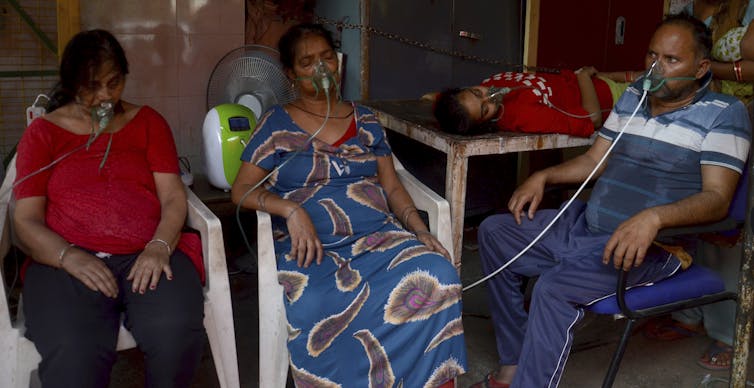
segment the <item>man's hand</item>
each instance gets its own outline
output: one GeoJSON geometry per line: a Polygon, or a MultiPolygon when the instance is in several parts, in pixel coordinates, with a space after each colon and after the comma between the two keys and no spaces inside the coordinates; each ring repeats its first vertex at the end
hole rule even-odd
{"type": "Polygon", "coordinates": [[[520,226],[524,207],[529,204],[527,215],[531,221],[542,199],[546,181],[544,174],[536,173],[531,176],[520,186],[513,193],[508,203],[508,208],[515,220],[520,226]]]}
{"type": "Polygon", "coordinates": [[[603,255],[603,263],[607,265],[612,257],[615,269],[629,270],[632,266],[637,267],[641,265],[650,246],[656,237],[660,227],[660,220],[656,213],[651,209],[645,209],[622,223],[614,232],[605,247],[603,255]]]}

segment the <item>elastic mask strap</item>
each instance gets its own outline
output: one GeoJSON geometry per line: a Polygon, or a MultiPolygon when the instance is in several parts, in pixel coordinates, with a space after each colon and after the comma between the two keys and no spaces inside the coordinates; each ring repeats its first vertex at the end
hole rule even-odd
{"type": "Polygon", "coordinates": [[[296,80],[299,81],[310,81],[312,84],[315,91],[315,95],[318,96],[319,92],[319,87],[318,83],[314,81],[314,77],[310,76],[306,76],[308,77],[297,77],[296,80]]]}
{"type": "Polygon", "coordinates": [[[662,78],[657,85],[653,87],[651,86],[652,82],[652,78],[650,77],[645,78],[643,86],[643,89],[651,93],[658,90],[664,85],[666,81],[681,80],[696,80],[696,77],[684,76],[686,77],[672,77],[662,78]]]}
{"type": "MultiPolygon", "coordinates": [[[[311,81],[312,84],[315,91],[315,96],[318,96],[321,88],[319,82],[317,82],[318,77],[312,76],[304,76],[295,78],[296,81],[311,81]]],[[[328,76],[328,80],[329,78],[333,86],[334,84],[337,95],[339,102],[342,98],[340,91],[340,85],[333,76],[328,76]]]]}

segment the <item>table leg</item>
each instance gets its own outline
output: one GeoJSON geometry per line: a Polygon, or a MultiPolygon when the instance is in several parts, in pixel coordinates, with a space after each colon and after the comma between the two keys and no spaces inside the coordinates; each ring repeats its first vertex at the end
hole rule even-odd
{"type": "Polygon", "coordinates": [[[454,264],[460,271],[461,261],[461,256],[463,245],[463,235],[467,179],[468,157],[462,155],[456,147],[450,147],[447,156],[445,188],[445,197],[449,203],[451,215],[453,248],[452,252],[454,264]]]}

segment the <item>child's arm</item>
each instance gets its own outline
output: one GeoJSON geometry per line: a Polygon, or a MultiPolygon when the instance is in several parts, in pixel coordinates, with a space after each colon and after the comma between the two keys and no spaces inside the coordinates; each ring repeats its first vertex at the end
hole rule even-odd
{"type": "Polygon", "coordinates": [[[617,82],[621,83],[628,82],[632,82],[634,81],[643,74],[643,71],[624,71],[620,72],[598,72],[596,75],[602,78],[605,78],[617,82]]]}
{"type": "Polygon", "coordinates": [[[595,129],[599,129],[602,124],[602,113],[594,84],[591,78],[599,73],[594,67],[586,66],[575,71],[581,95],[582,107],[590,114],[590,118],[593,124],[595,129]]]}

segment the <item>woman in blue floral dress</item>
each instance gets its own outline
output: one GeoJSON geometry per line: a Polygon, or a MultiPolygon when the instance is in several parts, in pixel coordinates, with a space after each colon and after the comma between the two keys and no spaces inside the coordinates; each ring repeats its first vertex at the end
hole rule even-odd
{"type": "Polygon", "coordinates": [[[299,99],[289,104],[274,107],[263,116],[242,157],[244,162],[232,189],[233,201],[249,209],[258,209],[272,213],[279,281],[286,288],[284,297],[289,328],[290,363],[293,378],[298,387],[425,387],[452,386],[453,378],[465,372],[466,360],[461,313],[461,284],[447,252],[429,232],[397,177],[385,133],[372,112],[364,107],[338,100],[337,76],[328,77],[331,82],[322,82],[320,75],[333,75],[338,67],[331,36],[322,26],[307,24],[292,27],[280,40],[281,61],[288,75],[299,86],[299,99]],[[277,167],[268,181],[251,192],[246,193],[277,167]]]}

